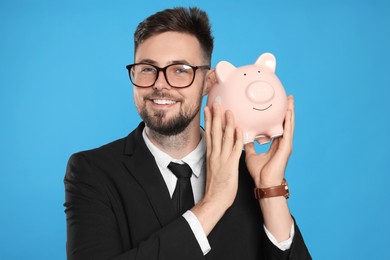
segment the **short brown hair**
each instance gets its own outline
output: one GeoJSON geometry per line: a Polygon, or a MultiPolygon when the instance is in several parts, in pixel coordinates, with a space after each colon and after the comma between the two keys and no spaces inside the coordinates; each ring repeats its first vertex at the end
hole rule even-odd
{"type": "Polygon", "coordinates": [[[134,34],[134,50],[136,51],[139,45],[144,41],[150,37],[157,34],[170,31],[177,32],[187,33],[196,37],[199,42],[206,58],[210,63],[213,49],[213,41],[214,39],[211,32],[211,28],[207,14],[198,8],[194,7],[191,8],[177,7],[176,8],[163,10],[152,15],[147,18],[138,25],[134,34]]]}

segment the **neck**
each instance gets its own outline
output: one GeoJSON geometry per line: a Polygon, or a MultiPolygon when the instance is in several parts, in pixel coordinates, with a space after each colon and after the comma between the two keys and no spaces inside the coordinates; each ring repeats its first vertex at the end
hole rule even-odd
{"type": "Polygon", "coordinates": [[[199,143],[201,138],[200,129],[199,123],[196,125],[190,124],[184,131],[176,135],[169,136],[160,134],[154,131],[146,126],[146,133],[151,142],[161,150],[169,155],[173,158],[180,159],[184,157],[195,149],[199,143]]]}

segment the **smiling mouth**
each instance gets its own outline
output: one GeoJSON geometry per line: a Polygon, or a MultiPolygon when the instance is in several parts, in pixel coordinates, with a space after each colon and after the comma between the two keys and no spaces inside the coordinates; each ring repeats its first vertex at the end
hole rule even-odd
{"type": "Polygon", "coordinates": [[[268,109],[273,105],[271,103],[269,106],[263,109],[261,109],[253,107],[254,110],[260,111],[264,111],[268,109]]]}
{"type": "Polygon", "coordinates": [[[171,105],[176,103],[176,101],[170,100],[159,99],[155,99],[151,101],[153,101],[153,103],[160,105],[171,105]]]}

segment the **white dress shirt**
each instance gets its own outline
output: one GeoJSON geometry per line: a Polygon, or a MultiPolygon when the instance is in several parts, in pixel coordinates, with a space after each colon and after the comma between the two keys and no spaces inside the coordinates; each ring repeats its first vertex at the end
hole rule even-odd
{"type": "MultiPolygon", "coordinates": [[[[187,163],[193,171],[193,176],[190,178],[193,191],[194,201],[196,205],[204,195],[205,183],[205,175],[206,169],[205,160],[206,144],[203,129],[201,132],[201,140],[196,148],[190,153],[180,160],[175,159],[162,151],[153,144],[149,139],[144,128],[143,133],[143,137],[146,145],[154,157],[158,167],[167,186],[171,197],[172,197],[176,186],[177,178],[168,168],[168,166],[171,161],[177,163],[187,163]]],[[[204,255],[206,255],[211,249],[209,242],[199,221],[195,215],[189,210],[183,214],[183,216],[189,224],[197,240],[204,255]]],[[[284,241],[278,243],[272,234],[264,227],[266,234],[272,243],[282,250],[286,250],[290,248],[294,234],[294,226],[293,224],[290,233],[290,238],[284,241]]]]}

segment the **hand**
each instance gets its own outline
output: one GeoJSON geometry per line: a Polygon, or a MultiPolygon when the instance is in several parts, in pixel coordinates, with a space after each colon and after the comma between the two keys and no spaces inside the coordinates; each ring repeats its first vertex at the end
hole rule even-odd
{"type": "Polygon", "coordinates": [[[212,112],[209,107],[205,107],[205,127],[207,156],[206,159],[207,166],[205,192],[204,196],[191,210],[199,220],[206,235],[209,235],[212,230],[227,210],[233,203],[237,193],[238,187],[238,174],[239,160],[242,153],[243,141],[243,136],[241,128],[235,128],[234,118],[231,111],[225,111],[225,118],[226,124],[223,128],[222,119],[222,113],[220,105],[214,102],[212,112]]]}
{"type": "Polygon", "coordinates": [[[294,98],[290,95],[288,98],[288,107],[285,118],[283,136],[274,139],[268,151],[264,153],[257,154],[254,147],[254,143],[249,143],[244,146],[246,153],[246,163],[249,171],[255,183],[256,187],[264,188],[281,185],[283,179],[288,160],[292,152],[292,148],[294,129],[294,98]]]}
{"type": "Polygon", "coordinates": [[[205,198],[216,200],[222,205],[230,207],[234,200],[238,189],[238,174],[239,160],[242,153],[243,143],[243,136],[241,128],[235,128],[234,116],[231,111],[226,111],[224,116],[226,124],[223,128],[222,119],[222,110],[220,104],[214,102],[212,112],[212,114],[208,106],[205,109],[205,127],[207,150],[207,174],[205,192],[205,198]]]}

